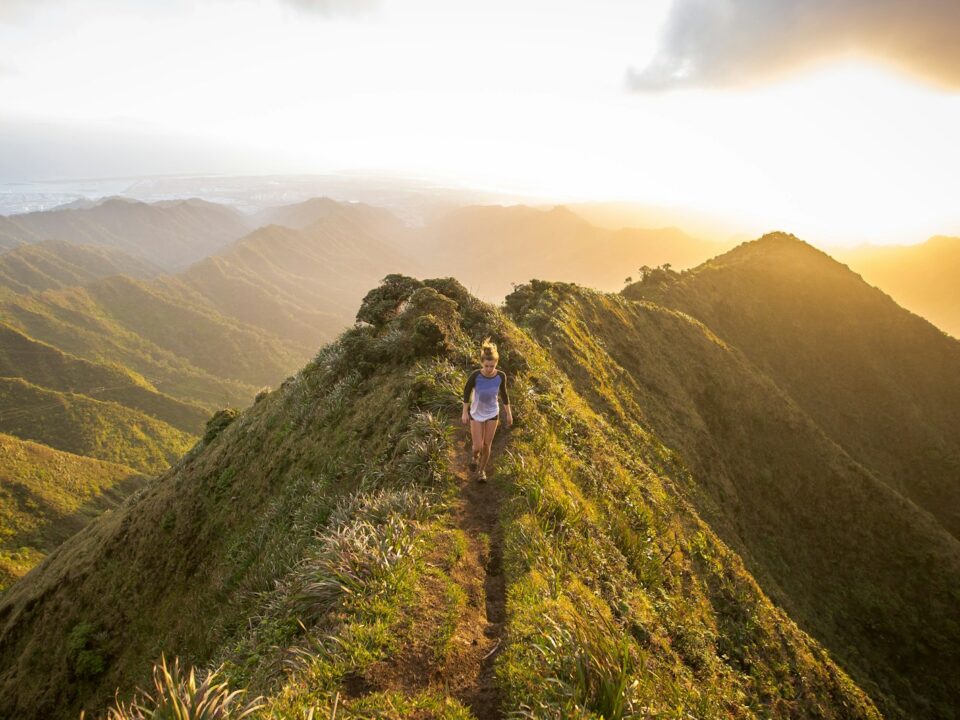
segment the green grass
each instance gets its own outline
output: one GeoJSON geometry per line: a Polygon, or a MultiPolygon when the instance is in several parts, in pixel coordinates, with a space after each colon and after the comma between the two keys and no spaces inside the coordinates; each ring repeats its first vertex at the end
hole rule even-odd
{"type": "Polygon", "coordinates": [[[128,466],[145,473],[156,474],[163,471],[193,445],[196,438],[165,423],[116,403],[97,400],[79,394],[59,392],[42,388],[17,378],[0,378],[0,404],[9,409],[0,415],[0,432],[47,445],[56,449],[128,466]]]}
{"type": "MultiPolygon", "coordinates": [[[[481,338],[491,334],[499,346],[518,421],[496,466],[504,490],[502,564],[506,587],[506,623],[494,670],[506,717],[571,718],[878,718],[874,704],[829,655],[763,592],[738,556],[702,518],[694,501],[697,476],[682,454],[663,443],[644,413],[648,400],[617,391],[627,372],[608,361],[614,338],[591,331],[587,310],[623,319],[631,304],[606,303],[601,295],[547,284],[507,308],[520,323],[472,298],[456,281],[441,279],[383,288],[365,305],[375,323],[351,328],[294,376],[245,411],[211,422],[210,432],[168,472],[119,509],[90,525],[2,598],[0,616],[18,617],[16,633],[0,641],[0,714],[64,717],[131,702],[165,655],[250,698],[262,696],[253,718],[335,717],[468,718],[469,712],[440,687],[422,688],[431,670],[448,660],[465,597],[456,577],[469,548],[449,520],[457,486],[450,466],[459,392],[481,338]],[[77,682],[67,662],[72,643],[103,658],[103,668],[77,682]],[[85,623],[92,628],[81,644],[74,634],[85,623]],[[575,364],[582,356],[596,374],[575,364]]],[[[682,353],[690,322],[661,310],[682,353]]],[[[703,358],[724,348],[698,330],[703,358]]]]}
{"type": "Polygon", "coordinates": [[[23,575],[55,548],[103,511],[117,506],[128,496],[144,485],[147,478],[131,468],[62,452],[31,442],[0,434],[0,590],[23,575]]]}

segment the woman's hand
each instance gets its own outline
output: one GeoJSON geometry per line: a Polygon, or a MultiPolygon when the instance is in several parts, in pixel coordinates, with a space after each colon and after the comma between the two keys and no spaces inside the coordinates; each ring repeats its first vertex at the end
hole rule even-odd
{"type": "Polygon", "coordinates": [[[508,408],[506,411],[506,421],[507,427],[512,427],[513,423],[512,411],[508,408]]]}
{"type": "Polygon", "coordinates": [[[461,418],[461,422],[463,425],[467,425],[469,421],[469,417],[467,409],[462,412],[461,418]]]}

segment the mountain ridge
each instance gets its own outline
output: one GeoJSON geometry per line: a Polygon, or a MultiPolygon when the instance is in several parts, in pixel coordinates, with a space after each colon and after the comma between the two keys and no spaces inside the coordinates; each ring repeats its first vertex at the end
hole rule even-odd
{"type": "MultiPolygon", "coordinates": [[[[618,372],[601,351],[626,363],[631,338],[642,337],[666,357],[694,347],[693,358],[747,388],[745,400],[725,389],[711,399],[691,385],[691,392],[722,410],[732,401],[759,418],[771,397],[785,410],[750,458],[735,426],[709,430],[728,455],[759,471],[772,450],[825,452],[823,461],[808,459],[808,486],[839,489],[910,529],[910,504],[876,484],[734,348],[683,313],[559,282],[519,286],[503,311],[481,302],[451,278],[424,280],[393,274],[363,298],[356,325],[327,346],[305,367],[244,412],[215,416],[200,443],[122,508],[91,523],[0,599],[0,711],[27,713],[103,709],[120,685],[120,703],[144,682],[160,648],[192,664],[218,669],[231,684],[264,696],[264,714],[360,713],[407,707],[401,716],[480,717],[470,695],[444,694],[444,678],[454,678],[458,629],[472,599],[456,591],[483,540],[454,523],[448,504],[463,496],[464,435],[454,436],[461,385],[482,337],[494,336],[510,381],[518,429],[505,434],[494,477],[505,496],[496,549],[502,565],[487,567],[486,577],[501,571],[505,588],[503,639],[492,654],[498,711],[557,717],[586,714],[687,712],[705,716],[879,718],[878,700],[892,717],[948,717],[953,641],[938,604],[960,577],[957,543],[930,520],[931,542],[913,530],[928,564],[911,570],[909,598],[923,598],[913,579],[943,578],[928,598],[939,661],[915,669],[936,681],[928,686],[898,685],[878,666],[854,668],[868,692],[761,589],[739,557],[698,513],[696,489],[711,489],[708,445],[671,448],[658,435],[667,428],[653,415],[632,417],[627,386],[617,395],[618,372]],[[42,670],[37,663],[71,636],[84,655],[66,649],[42,670]],[[402,648],[422,649],[421,669],[412,672],[402,648]],[[638,317],[648,317],[660,330],[624,331],[638,317]],[[424,613],[416,598],[437,598],[436,615],[424,613]],[[383,676],[380,669],[403,666],[414,674],[383,676]],[[56,601],[65,592],[76,600],[68,609],[56,601]],[[287,673],[280,669],[291,654],[299,659],[287,673]],[[825,469],[837,483],[816,478],[825,469]],[[126,598],[105,607],[103,598],[126,598]]],[[[848,523],[833,523],[830,531],[848,539],[858,532],[848,523]]],[[[893,577],[910,563],[898,551],[890,558],[893,577]]],[[[809,519],[830,506],[819,501],[798,515],[809,519]]],[[[650,386],[669,388],[669,360],[658,364],[664,380],[650,386]]],[[[676,388],[698,377],[696,368],[678,376],[676,388]]],[[[848,637],[864,640],[872,628],[859,626],[848,637]]]]}

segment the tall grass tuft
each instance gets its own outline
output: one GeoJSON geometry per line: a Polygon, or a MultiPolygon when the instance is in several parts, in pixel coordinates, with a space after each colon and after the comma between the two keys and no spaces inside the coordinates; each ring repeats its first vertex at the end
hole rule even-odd
{"type": "Polygon", "coordinates": [[[153,672],[154,693],[143,691],[127,705],[119,704],[107,711],[106,720],[242,720],[263,707],[258,696],[246,704],[239,704],[244,690],[230,691],[226,682],[220,680],[219,669],[210,672],[199,685],[193,667],[187,676],[183,674],[177,657],[170,667],[162,656],[160,666],[155,665],[153,672]]]}

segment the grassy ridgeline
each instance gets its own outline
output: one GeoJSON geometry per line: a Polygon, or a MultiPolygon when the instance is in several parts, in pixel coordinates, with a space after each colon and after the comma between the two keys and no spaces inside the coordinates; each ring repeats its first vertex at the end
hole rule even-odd
{"type": "Polygon", "coordinates": [[[737,351],[689,316],[649,303],[635,302],[566,284],[534,282],[517,290],[507,301],[512,313],[560,365],[577,393],[624,437],[628,447],[645,456],[643,436],[651,434],[672,449],[664,469],[705,520],[744,560],[748,569],[780,607],[831,651],[881,706],[886,715],[949,717],[960,665],[955,608],[960,592],[960,544],[931,517],[895,492],[848,455],[775,384],[737,351]]]}
{"type": "MultiPolygon", "coordinates": [[[[806,717],[879,717],[870,699],[818,644],[767,598],[737,555],[703,521],[688,497],[694,482],[679,456],[639,422],[614,422],[603,403],[564,372],[564,362],[528,315],[522,319],[532,335],[492,307],[480,303],[453,280],[418,281],[394,276],[367,296],[359,314],[366,323],[346,332],[298,373],[239,415],[217,415],[200,444],[120,509],[97,520],[54,552],[42,568],[11,589],[0,604],[0,713],[26,717],[74,717],[79,709],[97,710],[112,702],[115,687],[125,705],[138,685],[145,688],[161,652],[207,670],[260,700],[254,717],[329,717],[336,705],[339,717],[471,717],[465,704],[444,690],[458,642],[452,629],[468,600],[456,590],[465,544],[450,521],[458,490],[455,469],[458,394],[481,338],[491,334],[501,346],[501,365],[511,377],[514,410],[519,422],[497,463],[506,499],[501,519],[507,621],[494,672],[503,712],[538,717],[806,717]],[[430,662],[407,657],[412,641],[430,662]]],[[[679,332],[701,337],[703,329],[690,322],[679,332]]]]}

